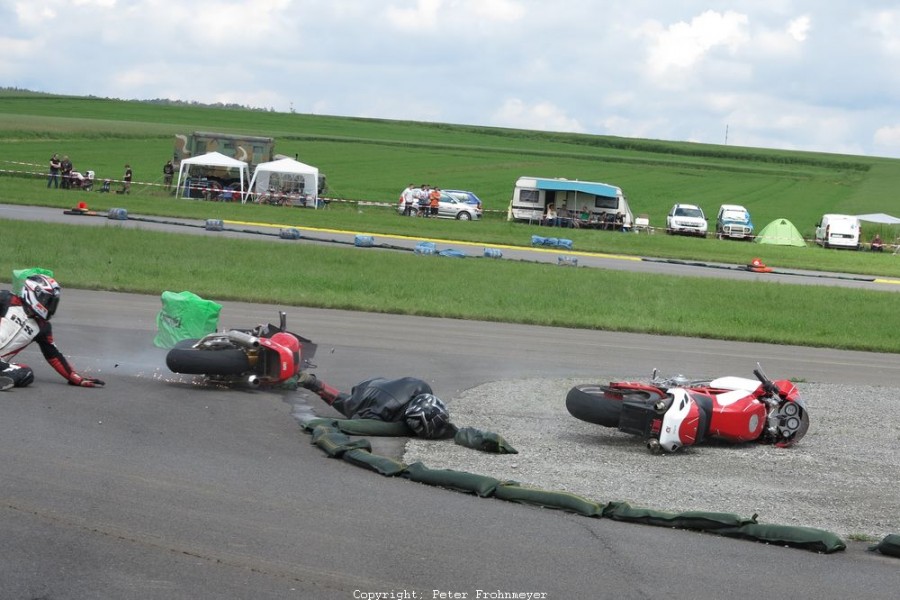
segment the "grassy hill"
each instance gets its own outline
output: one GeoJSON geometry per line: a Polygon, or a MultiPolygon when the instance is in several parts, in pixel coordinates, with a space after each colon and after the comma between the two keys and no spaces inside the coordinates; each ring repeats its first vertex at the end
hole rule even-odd
{"type": "Polygon", "coordinates": [[[825,212],[857,213],[895,210],[892,190],[900,178],[900,160],[784,151],[508,129],[279,113],[262,111],[54,96],[7,91],[0,94],[0,168],[24,162],[40,172],[53,151],[70,155],[76,167],[92,168],[102,177],[119,178],[126,161],[134,167],[136,182],[160,182],[162,164],[172,155],[173,135],[199,129],[276,137],[276,151],[316,165],[327,174],[332,194],[345,199],[393,202],[407,182],[428,182],[446,188],[472,189],[482,197],[488,209],[505,210],[516,178],[527,175],[603,181],[623,188],[635,212],[649,214],[652,224],[663,225],[666,212],[675,201],[697,203],[713,216],[721,202],[747,205],[759,227],[778,217],[787,217],[806,235],[811,236],[816,220],[825,212]]]}

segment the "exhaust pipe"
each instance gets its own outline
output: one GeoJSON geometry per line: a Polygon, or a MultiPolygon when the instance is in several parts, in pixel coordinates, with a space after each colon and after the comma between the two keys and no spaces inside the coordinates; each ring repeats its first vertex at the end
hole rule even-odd
{"type": "Polygon", "coordinates": [[[261,383],[259,379],[256,375],[251,375],[247,377],[246,382],[247,385],[252,388],[257,388],[261,383]]]}
{"type": "Polygon", "coordinates": [[[240,345],[251,348],[255,348],[259,346],[259,338],[238,330],[229,330],[227,334],[228,339],[233,342],[240,345]]]}

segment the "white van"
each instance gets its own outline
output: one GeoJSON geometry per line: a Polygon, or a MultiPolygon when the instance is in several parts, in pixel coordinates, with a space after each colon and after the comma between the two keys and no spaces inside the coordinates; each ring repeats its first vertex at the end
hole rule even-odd
{"type": "Polygon", "coordinates": [[[816,226],[815,235],[815,242],[825,248],[847,248],[856,250],[860,249],[860,220],[854,216],[838,214],[825,214],[816,226]]]}

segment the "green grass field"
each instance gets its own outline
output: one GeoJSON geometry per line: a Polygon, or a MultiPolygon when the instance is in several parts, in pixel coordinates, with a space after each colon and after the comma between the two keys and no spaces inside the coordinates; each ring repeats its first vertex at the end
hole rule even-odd
{"type": "MultiPolygon", "coordinates": [[[[657,227],[675,201],[698,203],[712,216],[722,202],[747,205],[758,228],[778,217],[788,217],[809,238],[818,217],[825,212],[892,212],[900,160],[447,125],[60,97],[7,91],[0,94],[0,202],[71,208],[82,199],[97,211],[120,206],[131,214],[215,218],[477,242],[529,246],[532,234],[571,238],[576,250],[746,264],[755,256],[775,267],[817,269],[900,278],[900,259],[889,254],[766,246],[741,242],[575,230],[555,230],[505,221],[505,210],[514,182],[522,174],[602,181],[623,187],[635,213],[647,213],[657,227]],[[332,196],[341,198],[322,211],[171,199],[161,188],[163,162],[172,155],[174,133],[211,130],[276,137],[276,151],[316,165],[327,174],[332,196]],[[367,203],[393,203],[408,181],[474,190],[489,209],[484,221],[471,223],[401,218],[391,209],[367,203]],[[53,152],[70,155],[76,168],[91,169],[101,178],[119,179],[126,161],[134,168],[136,181],[129,196],[46,189],[46,163],[53,152]]],[[[491,261],[438,259],[345,249],[294,247],[277,250],[292,274],[286,285],[266,274],[272,244],[215,240],[143,232],[123,234],[111,227],[89,232],[75,226],[29,226],[0,220],[0,235],[8,247],[0,280],[17,267],[40,266],[53,269],[66,285],[151,293],[185,289],[210,297],[353,309],[420,314],[900,352],[900,340],[894,340],[900,297],[896,294],[769,284],[729,283],[491,261]]],[[[886,240],[898,232],[881,229],[886,240]]],[[[867,238],[880,228],[866,227],[867,238]]]]}

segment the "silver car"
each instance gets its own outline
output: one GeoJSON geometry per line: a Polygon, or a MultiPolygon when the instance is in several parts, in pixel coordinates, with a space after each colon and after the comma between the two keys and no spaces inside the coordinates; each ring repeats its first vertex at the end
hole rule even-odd
{"type": "MultiPolygon", "coordinates": [[[[437,217],[461,220],[477,220],[481,218],[482,211],[480,207],[469,203],[442,191],[439,204],[437,217]]],[[[412,207],[409,212],[409,216],[417,216],[421,213],[430,215],[428,207],[412,207]]],[[[398,211],[401,215],[405,214],[405,209],[402,204],[398,206],[398,211]]]]}

